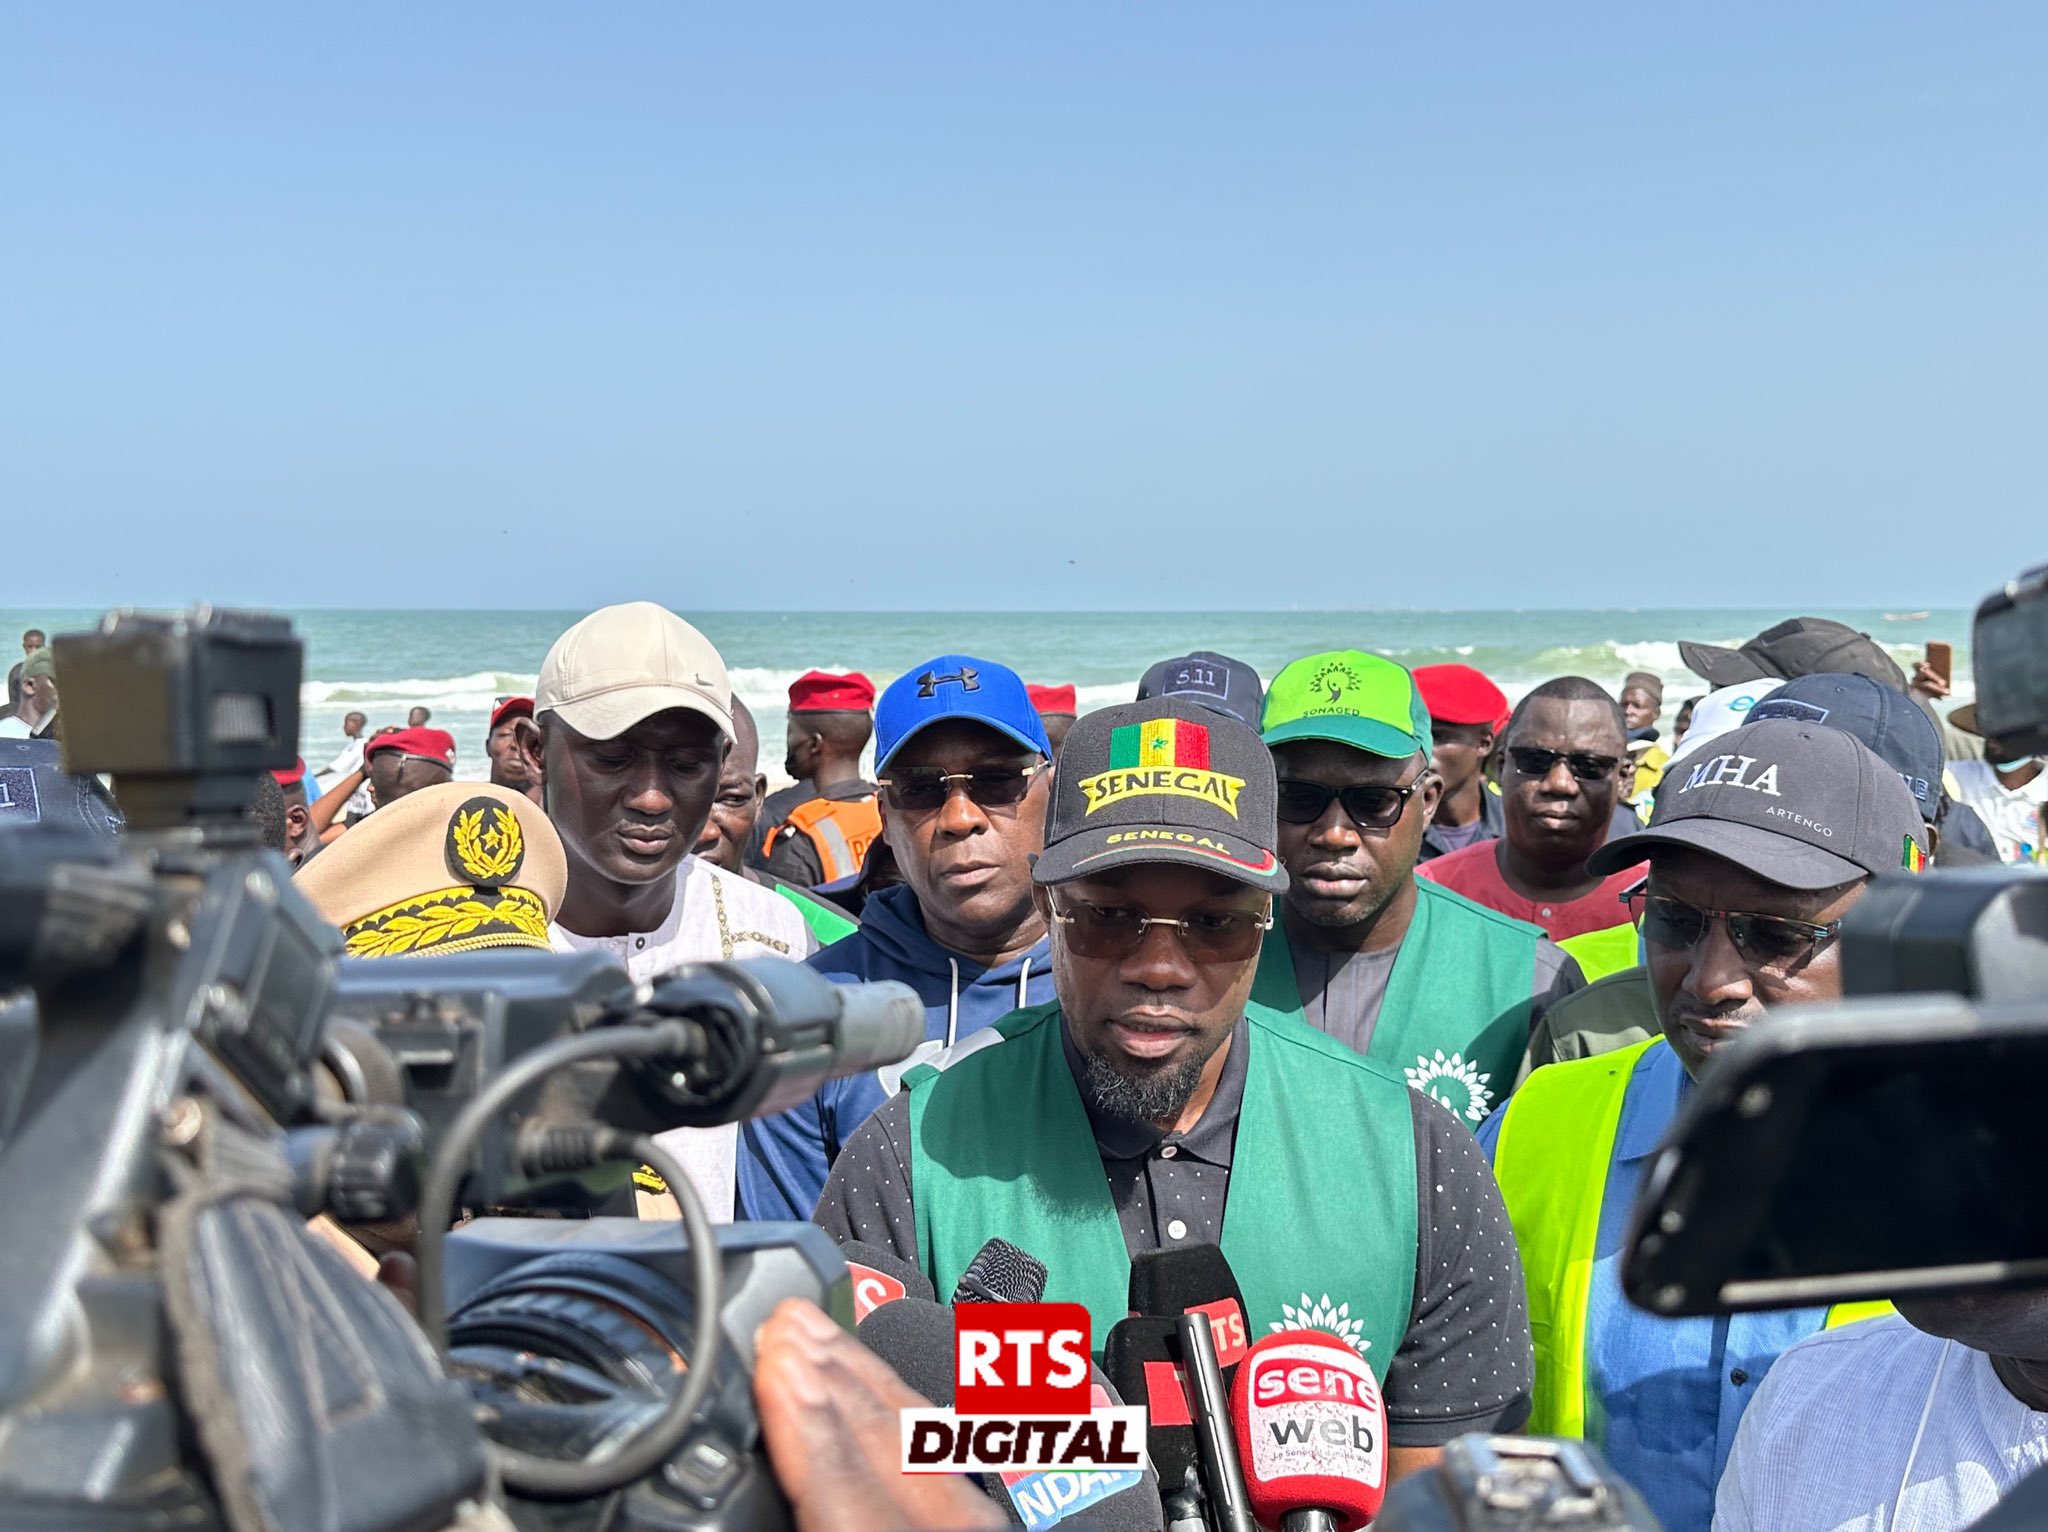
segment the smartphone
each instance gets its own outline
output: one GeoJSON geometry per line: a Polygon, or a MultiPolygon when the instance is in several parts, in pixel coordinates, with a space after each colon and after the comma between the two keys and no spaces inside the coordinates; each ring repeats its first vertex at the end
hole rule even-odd
{"type": "Polygon", "coordinates": [[[1937,674],[1944,685],[1953,685],[1953,646],[1947,641],[1929,641],[1926,645],[1925,661],[1929,668],[1937,674]]]}

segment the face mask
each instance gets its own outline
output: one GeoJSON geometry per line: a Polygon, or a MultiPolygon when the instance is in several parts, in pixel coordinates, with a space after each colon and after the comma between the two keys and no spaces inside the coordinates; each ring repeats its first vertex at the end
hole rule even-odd
{"type": "Polygon", "coordinates": [[[2028,756],[2009,762],[1993,762],[1994,770],[2004,773],[2015,772],[2035,762],[2040,757],[2028,756]]]}

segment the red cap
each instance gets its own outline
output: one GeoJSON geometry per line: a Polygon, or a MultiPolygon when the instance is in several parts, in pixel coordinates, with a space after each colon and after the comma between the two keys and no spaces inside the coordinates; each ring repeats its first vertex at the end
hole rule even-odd
{"type": "Polygon", "coordinates": [[[1077,712],[1077,700],[1076,687],[1071,684],[1052,686],[1026,684],[1026,691],[1034,710],[1041,714],[1075,716],[1077,712]]]}
{"type": "Polygon", "coordinates": [[[1499,730],[1510,710],[1505,694],[1480,671],[1463,664],[1440,664],[1416,668],[1412,673],[1418,691],[1431,718],[1444,723],[1485,725],[1499,730]]]}
{"type": "Polygon", "coordinates": [[[367,746],[365,760],[381,752],[396,751],[407,757],[436,761],[452,769],[456,756],[456,747],[453,735],[430,726],[398,730],[378,736],[367,746]]]}
{"type": "Polygon", "coordinates": [[[791,684],[788,690],[790,712],[840,711],[871,711],[875,701],[875,690],[871,681],[861,673],[834,674],[813,670],[807,672],[791,684]]]}
{"type": "Polygon", "coordinates": [[[307,776],[307,767],[303,758],[299,758],[295,767],[277,770],[273,770],[271,774],[281,787],[287,788],[300,784],[307,776]]]}
{"type": "Polygon", "coordinates": [[[534,698],[527,696],[513,696],[506,698],[497,705],[490,716],[487,732],[493,732],[507,717],[525,717],[530,718],[534,716],[534,698]]]}

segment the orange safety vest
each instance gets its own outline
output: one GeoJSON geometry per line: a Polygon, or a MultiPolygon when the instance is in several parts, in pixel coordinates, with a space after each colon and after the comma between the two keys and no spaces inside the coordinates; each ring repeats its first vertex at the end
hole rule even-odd
{"type": "Polygon", "coordinates": [[[851,800],[813,798],[799,805],[767,836],[762,853],[765,859],[784,832],[799,832],[807,835],[820,857],[822,884],[859,873],[871,844],[881,835],[881,820],[876,795],[851,800]]]}

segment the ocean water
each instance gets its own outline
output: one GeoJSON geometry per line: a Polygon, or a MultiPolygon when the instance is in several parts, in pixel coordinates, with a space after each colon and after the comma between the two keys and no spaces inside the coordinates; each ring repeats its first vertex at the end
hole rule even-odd
{"type": "MultiPolygon", "coordinates": [[[[1639,609],[1629,610],[1254,612],[1220,613],[790,613],[682,612],[719,646],[736,690],[760,720],[763,770],[779,778],[788,684],[807,669],[860,670],[880,684],[942,654],[964,653],[1010,665],[1032,683],[1075,683],[1082,711],[1129,699],[1141,672],[1153,661],[1205,647],[1246,661],[1268,678],[1292,658],[1330,648],[1361,647],[1410,666],[1460,660],[1489,674],[1514,699],[1549,677],[1579,673],[1616,691],[1629,670],[1650,670],[1665,678],[1666,730],[1681,701],[1706,689],[1680,662],[1680,639],[1735,645],[1789,614],[1769,609],[1639,609]]],[[[458,742],[458,775],[477,779],[487,774],[482,745],[488,712],[499,695],[531,692],[545,650],[581,612],[314,610],[290,613],[306,645],[301,751],[317,771],[342,747],[341,720],[350,710],[367,713],[372,727],[403,722],[410,707],[425,705],[458,742]]],[[[1817,612],[1874,634],[1908,669],[1930,638],[1955,644],[1958,697],[1967,697],[1969,612],[1955,608],[1919,616],[1861,609],[1817,612]]],[[[56,632],[92,624],[97,612],[14,610],[0,613],[0,632],[12,637],[30,625],[56,632]]]]}

